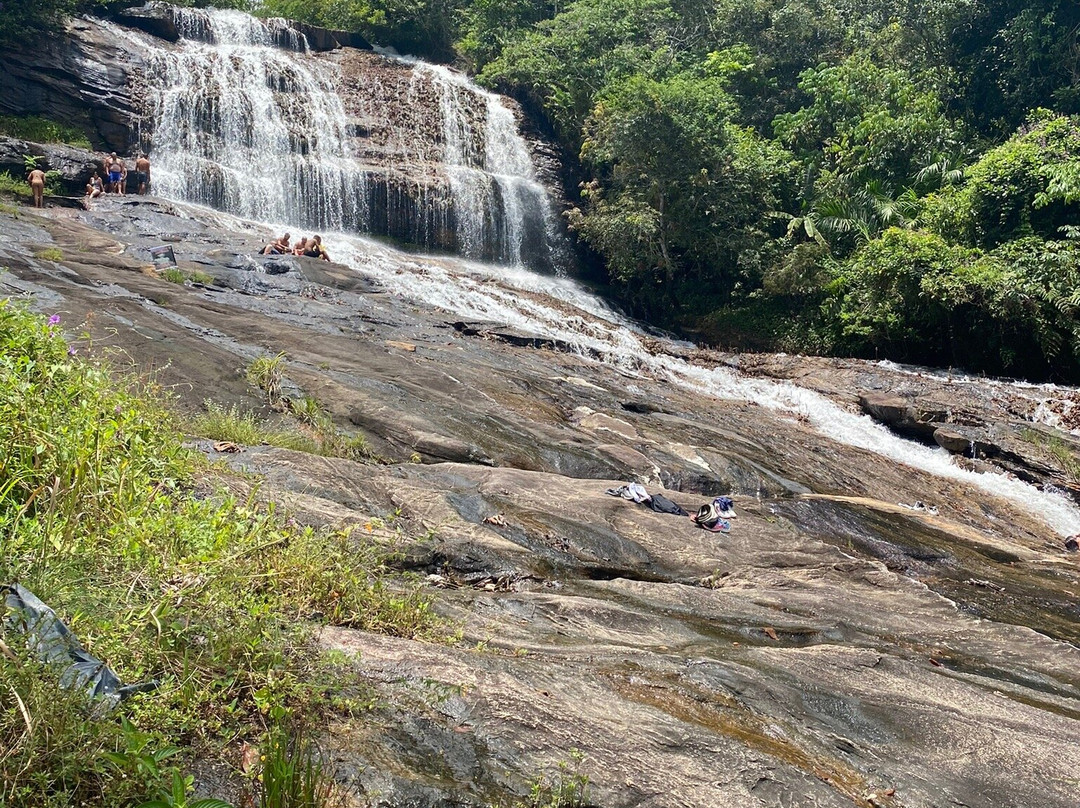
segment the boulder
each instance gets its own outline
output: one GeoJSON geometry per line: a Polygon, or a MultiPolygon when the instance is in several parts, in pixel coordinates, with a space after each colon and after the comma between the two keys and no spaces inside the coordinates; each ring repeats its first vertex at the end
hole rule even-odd
{"type": "Polygon", "coordinates": [[[299,275],[300,271],[298,261],[293,256],[273,256],[262,261],[262,267],[266,274],[273,275],[295,274],[299,275]]]}
{"type": "Polygon", "coordinates": [[[938,427],[933,433],[934,441],[941,447],[954,454],[981,457],[993,456],[1000,452],[999,447],[988,439],[982,432],[966,427],[952,425],[938,427]]]}
{"type": "Polygon", "coordinates": [[[862,410],[875,419],[885,424],[895,431],[927,441],[931,439],[936,428],[948,418],[948,411],[946,407],[926,402],[918,402],[902,397],[885,393],[870,392],[859,395],[858,399],[862,410]]]}
{"type": "Polygon", "coordinates": [[[933,434],[934,439],[937,444],[951,453],[967,455],[971,453],[972,447],[972,442],[970,438],[951,428],[942,427],[935,430],[933,434]]]}
{"type": "Polygon", "coordinates": [[[38,166],[46,171],[59,171],[61,182],[68,190],[81,193],[89,179],[95,171],[103,170],[101,159],[89,152],[71,147],[57,144],[40,144],[0,135],[0,170],[9,172],[16,176],[23,176],[25,172],[25,156],[30,155],[38,158],[38,166]]]}
{"type": "Polygon", "coordinates": [[[289,21],[290,26],[305,37],[310,48],[315,51],[329,51],[344,47],[366,50],[372,50],[372,46],[364,37],[357,33],[322,28],[301,22],[289,21]]]}

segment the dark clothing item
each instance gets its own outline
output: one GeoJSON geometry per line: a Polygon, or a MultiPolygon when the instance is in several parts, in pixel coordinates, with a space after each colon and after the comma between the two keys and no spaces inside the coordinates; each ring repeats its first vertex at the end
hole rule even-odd
{"type": "Polygon", "coordinates": [[[689,516],[688,512],[671,500],[658,494],[652,494],[649,502],[647,503],[652,510],[657,512],[683,516],[689,516]]]}
{"type": "Polygon", "coordinates": [[[60,684],[65,687],[81,689],[93,698],[102,700],[106,711],[131,694],[156,689],[158,683],[154,681],[124,686],[116,675],[104,662],[89,654],[51,608],[19,584],[0,585],[0,615],[6,616],[0,627],[25,636],[28,648],[44,661],[61,667],[60,684]]]}

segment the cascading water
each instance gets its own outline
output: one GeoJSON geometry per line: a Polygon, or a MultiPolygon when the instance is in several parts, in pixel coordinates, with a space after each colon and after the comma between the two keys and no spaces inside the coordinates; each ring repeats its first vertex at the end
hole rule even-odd
{"type": "Polygon", "coordinates": [[[443,67],[416,63],[413,69],[432,83],[438,92],[445,148],[443,158],[449,178],[460,251],[465,257],[493,259],[500,262],[524,265],[523,249],[528,239],[534,240],[533,253],[538,245],[554,242],[554,217],[546,190],[536,179],[533,165],[512,114],[494,94],[479,91],[463,77],[443,67]],[[478,131],[469,124],[468,104],[479,99],[483,122],[478,131]]]}
{"type": "MultiPolygon", "coordinates": [[[[271,45],[305,47],[274,23],[263,24],[237,12],[179,11],[185,38],[175,50],[148,44],[157,96],[153,142],[155,190],[161,195],[209,205],[249,219],[344,232],[332,239],[334,257],[383,280],[387,288],[465,317],[499,321],[573,345],[585,356],[715,397],[753,401],[767,408],[801,416],[834,439],[948,479],[962,481],[1039,513],[1060,534],[1080,532],[1080,510],[1063,498],[998,474],[979,474],[958,467],[946,453],[903,440],[866,417],[846,411],[820,395],[792,384],[745,378],[730,368],[704,369],[667,354],[646,350],[637,328],[571,282],[538,275],[522,268],[536,233],[543,233],[546,246],[553,217],[510,112],[497,100],[446,69],[413,62],[405,99],[414,104],[434,95],[438,103],[385,128],[398,155],[427,167],[437,155],[449,180],[444,190],[421,182],[424,171],[412,171],[413,195],[391,191],[390,169],[366,170],[349,155],[347,117],[334,91],[339,79],[331,64],[317,63],[271,45]],[[464,255],[497,259],[510,267],[411,257],[346,233],[386,231],[377,222],[399,216],[422,243],[432,243],[430,230],[452,226],[464,255]],[[418,136],[436,115],[438,138],[418,136]],[[377,172],[382,175],[382,198],[370,192],[377,172]],[[550,305],[542,302],[543,294],[558,301],[550,305]]],[[[379,104],[387,104],[396,89],[385,86],[379,104]]]]}
{"type": "Polygon", "coordinates": [[[310,60],[303,60],[277,46],[283,40],[301,50],[307,46],[301,35],[283,36],[284,26],[261,22],[239,12],[177,9],[174,13],[184,39],[181,48],[152,50],[149,71],[154,124],[152,144],[155,190],[162,195],[215,207],[248,218],[285,222],[321,229],[352,230],[366,220],[365,172],[347,156],[346,119],[331,70],[310,60]]]}
{"type": "MultiPolygon", "coordinates": [[[[310,228],[390,236],[427,247],[447,248],[467,257],[550,270],[555,267],[556,219],[545,188],[539,181],[513,115],[499,97],[481,90],[448,69],[407,60],[410,90],[424,114],[393,121],[385,101],[368,109],[379,129],[393,132],[393,154],[402,165],[370,165],[357,158],[361,144],[339,94],[344,77],[335,62],[310,56],[305,38],[281,20],[262,21],[236,11],[176,9],[172,12],[182,39],[175,48],[148,40],[150,89],[155,190],[163,195],[210,206],[244,217],[310,228]],[[424,103],[433,94],[437,104],[424,103]]],[[[400,106],[392,86],[386,100],[400,106]]]]}

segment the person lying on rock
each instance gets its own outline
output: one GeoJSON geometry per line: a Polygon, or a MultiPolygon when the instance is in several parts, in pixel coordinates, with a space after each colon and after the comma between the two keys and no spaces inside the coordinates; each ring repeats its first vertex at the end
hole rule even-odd
{"type": "Polygon", "coordinates": [[[93,199],[101,196],[104,192],[104,184],[99,172],[95,172],[86,186],[86,197],[89,199],[93,199]]]}
{"type": "Polygon", "coordinates": [[[43,197],[46,179],[45,174],[41,169],[36,168],[31,170],[28,176],[28,182],[31,188],[33,197],[33,206],[37,208],[43,208],[43,197]]]}
{"type": "Polygon", "coordinates": [[[290,244],[291,234],[286,233],[278,239],[270,242],[260,251],[260,254],[267,255],[279,255],[286,254],[292,251],[290,244]]]}

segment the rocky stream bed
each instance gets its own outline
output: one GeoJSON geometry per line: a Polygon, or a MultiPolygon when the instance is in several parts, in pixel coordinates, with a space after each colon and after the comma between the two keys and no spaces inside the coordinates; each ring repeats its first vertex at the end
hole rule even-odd
{"type": "MultiPolygon", "coordinates": [[[[322,642],[347,654],[380,697],[371,715],[329,727],[325,739],[338,774],[359,806],[504,805],[537,775],[580,752],[595,806],[890,806],[1068,808],[1080,794],[1080,564],[1033,504],[999,498],[963,478],[946,479],[842,442],[800,413],[692,392],[640,368],[602,363],[554,339],[495,321],[478,321],[405,294],[364,262],[400,261],[404,272],[455,272],[450,259],[400,255],[373,243],[349,267],[307,259],[252,258],[269,233],[226,229],[213,213],[144,196],[0,217],[0,295],[28,298],[37,310],[57,314],[82,351],[112,351],[156,378],[191,412],[208,399],[255,409],[263,405],[241,372],[254,357],[285,352],[288,389],[316,398],[343,428],[361,430],[384,463],[363,464],[257,445],[224,456],[193,436],[208,454],[258,478],[261,495],[285,503],[295,518],[317,525],[363,524],[381,515],[413,539],[404,565],[425,578],[441,614],[461,625],[462,641],[449,647],[339,629],[323,631],[322,642]],[[604,491],[635,479],[692,511],[716,494],[732,494],[738,516],[727,535],[698,530],[689,519],[650,511],[604,491]],[[148,247],[172,243],[183,271],[205,273],[209,282],[170,284],[149,268],[148,247]]],[[[748,379],[788,380],[857,412],[867,410],[918,440],[950,446],[974,469],[1003,472],[1071,496],[1077,392],[1008,384],[866,362],[717,353],[656,339],[645,343],[703,368],[729,367],[748,379]]],[[[566,308],[566,316],[587,322],[592,315],[529,290],[510,293],[566,308]]]]}

